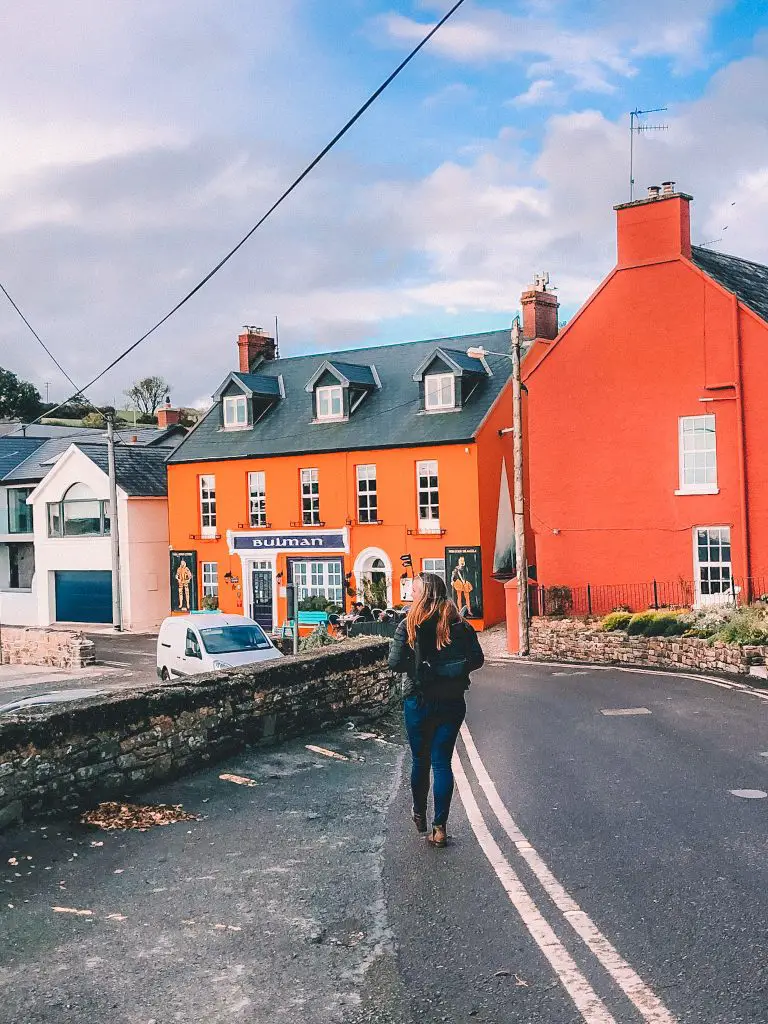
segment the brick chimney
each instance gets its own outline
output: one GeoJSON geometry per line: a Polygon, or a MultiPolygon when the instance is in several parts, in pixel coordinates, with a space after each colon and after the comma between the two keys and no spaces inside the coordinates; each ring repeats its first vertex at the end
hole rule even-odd
{"type": "Polygon", "coordinates": [[[534,284],[522,293],[521,300],[523,319],[523,336],[528,339],[554,340],[558,333],[558,315],[559,303],[553,292],[547,290],[549,283],[549,275],[543,271],[535,275],[534,284]]]}
{"type": "Polygon", "coordinates": [[[166,396],[165,404],[157,409],[156,414],[159,428],[162,429],[178,424],[181,420],[182,412],[180,409],[172,407],[170,402],[170,398],[166,396]]]}
{"type": "Polygon", "coordinates": [[[656,261],[675,259],[680,256],[691,257],[690,221],[690,204],[692,196],[675,190],[675,182],[668,181],[659,186],[649,186],[647,198],[613,207],[617,212],[617,235],[618,267],[626,267],[656,261]]]}
{"type": "Polygon", "coordinates": [[[239,370],[243,373],[250,373],[261,359],[271,360],[276,358],[276,346],[275,339],[269,336],[261,327],[245,326],[238,338],[239,364],[239,370]]]}

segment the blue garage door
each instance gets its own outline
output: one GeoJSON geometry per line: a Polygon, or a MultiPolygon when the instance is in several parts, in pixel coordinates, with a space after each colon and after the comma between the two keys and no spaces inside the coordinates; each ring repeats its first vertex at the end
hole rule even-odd
{"type": "Polygon", "coordinates": [[[112,622],[112,574],[108,571],[57,571],[55,577],[56,621],[63,622],[106,623],[112,622]]]}

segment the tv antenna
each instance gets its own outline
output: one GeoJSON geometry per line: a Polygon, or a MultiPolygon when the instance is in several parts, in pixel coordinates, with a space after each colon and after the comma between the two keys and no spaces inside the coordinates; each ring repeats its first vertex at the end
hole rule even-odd
{"type": "Polygon", "coordinates": [[[636,133],[652,131],[661,131],[668,130],[669,126],[665,124],[658,124],[652,125],[639,123],[641,117],[653,113],[666,111],[667,107],[653,108],[645,110],[636,109],[630,112],[630,202],[634,200],[634,141],[636,133]]]}

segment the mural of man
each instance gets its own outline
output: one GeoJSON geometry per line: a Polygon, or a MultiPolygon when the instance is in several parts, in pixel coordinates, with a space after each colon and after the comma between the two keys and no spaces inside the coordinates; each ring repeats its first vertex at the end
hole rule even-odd
{"type": "Polygon", "coordinates": [[[185,610],[190,611],[190,584],[193,577],[185,559],[180,560],[179,566],[175,575],[178,586],[178,596],[179,610],[185,610]]]}
{"type": "Polygon", "coordinates": [[[471,605],[470,596],[474,588],[466,570],[466,561],[464,557],[460,556],[456,566],[453,570],[451,576],[451,585],[456,595],[456,603],[460,612],[468,616],[471,615],[471,605]]]}

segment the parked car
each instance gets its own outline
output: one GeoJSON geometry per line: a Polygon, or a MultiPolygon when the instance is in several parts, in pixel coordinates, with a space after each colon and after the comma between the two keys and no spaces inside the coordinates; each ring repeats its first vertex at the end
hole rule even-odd
{"type": "Polygon", "coordinates": [[[0,714],[11,713],[28,709],[38,709],[61,703],[65,703],[102,695],[107,691],[101,689],[89,688],[81,688],[77,689],[64,689],[22,698],[0,706],[0,714]]]}
{"type": "Polygon", "coordinates": [[[157,644],[157,674],[163,680],[241,666],[283,657],[263,630],[255,621],[245,616],[208,612],[170,617],[164,620],[160,628],[157,644]]]}

